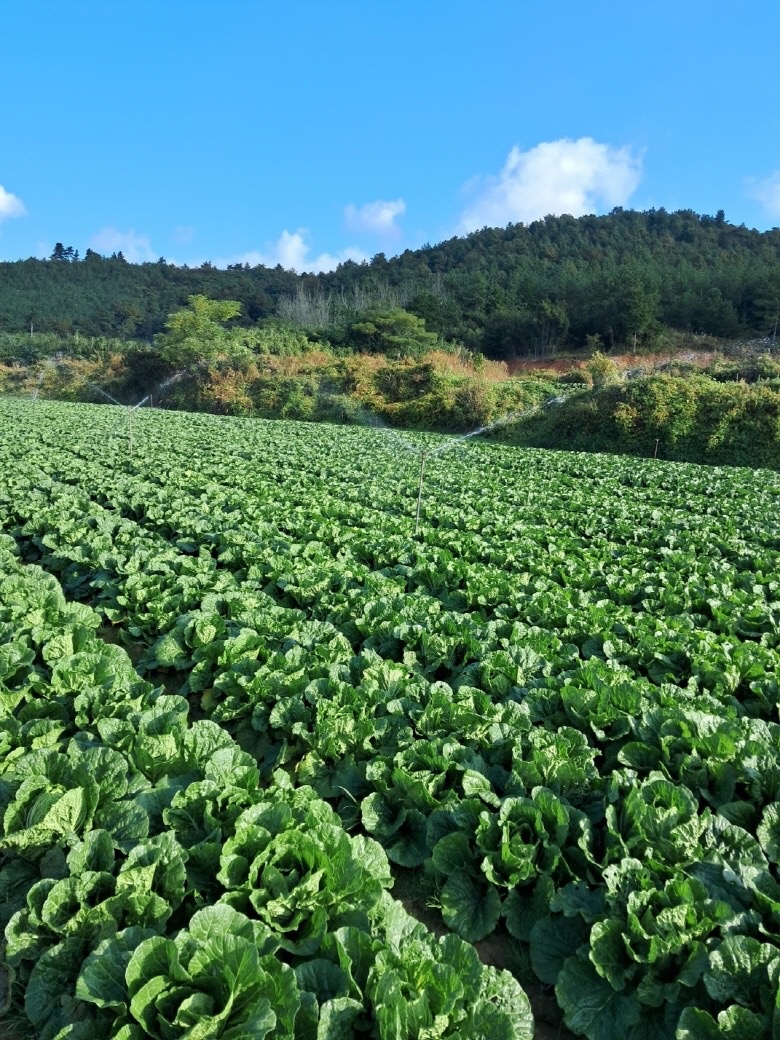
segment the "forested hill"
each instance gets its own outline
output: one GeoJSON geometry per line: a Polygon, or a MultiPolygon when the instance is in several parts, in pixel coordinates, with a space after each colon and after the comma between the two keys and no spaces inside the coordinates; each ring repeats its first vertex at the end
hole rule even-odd
{"type": "Polygon", "coordinates": [[[240,266],[223,271],[208,264],[198,268],[178,267],[162,259],[153,263],[131,264],[119,253],[107,258],[88,250],[84,259],[78,259],[78,252],[58,243],[49,260],[32,259],[0,263],[0,332],[53,332],[58,334],[148,339],[162,330],[169,314],[185,305],[190,294],[202,294],[211,298],[240,300],[246,321],[253,322],[276,313],[278,296],[291,296],[299,281],[298,276],[279,267],[271,269],[260,266],[251,269],[240,266]]]}
{"type": "Polygon", "coordinates": [[[241,302],[245,324],[280,316],[339,342],[340,328],[363,312],[403,308],[424,319],[428,329],[496,358],[524,353],[551,354],[557,349],[640,344],[653,339],[662,327],[726,338],[776,336],[780,306],[780,228],[763,233],[729,223],[722,212],[711,218],[687,210],[638,212],[618,209],[605,216],[549,217],[534,223],[480,231],[388,259],[380,253],[369,263],[347,262],[330,274],[298,276],[279,267],[181,268],[164,262],[130,264],[119,254],[106,259],[89,250],[82,260],[74,249],[57,244],[50,259],[0,263],[0,332],[34,331],[146,339],[161,331],[167,316],[195,293],[241,302]]]}

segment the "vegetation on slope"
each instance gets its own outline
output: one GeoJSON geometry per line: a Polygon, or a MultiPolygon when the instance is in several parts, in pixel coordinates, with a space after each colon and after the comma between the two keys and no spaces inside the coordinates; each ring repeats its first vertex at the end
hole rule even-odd
{"type": "Polygon", "coordinates": [[[235,265],[223,271],[206,262],[199,268],[178,267],[160,258],[156,263],[128,264],[120,253],[107,258],[89,250],[82,261],[75,249],[57,244],[49,259],[0,264],[0,332],[37,331],[148,340],[163,330],[167,315],[194,294],[241,302],[244,326],[275,316],[315,331],[339,347],[355,348],[366,313],[400,310],[424,320],[427,331],[494,358],[553,354],[556,350],[650,344],[666,328],[730,338],[776,336],[780,304],[780,230],[761,232],[729,224],[722,211],[712,217],[686,210],[614,211],[606,216],[554,217],[501,229],[489,228],[388,259],[380,253],[369,263],[346,262],[329,274],[300,276],[284,269],[235,265]]]}
{"type": "MultiPolygon", "coordinates": [[[[79,401],[109,401],[133,407],[140,403],[245,417],[384,424],[394,427],[462,432],[500,422],[499,436],[530,446],[652,455],[674,460],[776,468],[780,463],[780,361],[756,352],[731,359],[716,355],[703,367],[671,360],[627,369],[600,351],[562,373],[541,370],[512,379],[507,364],[444,345],[421,325],[364,323],[366,337],[396,337],[396,352],[349,353],[313,341],[302,331],[275,322],[249,329],[225,324],[238,315],[239,303],[193,296],[188,307],[174,313],[152,347],[107,342],[88,356],[50,356],[44,362],[0,364],[0,392],[79,401]]],[[[45,347],[57,342],[44,336],[45,347]]]]}

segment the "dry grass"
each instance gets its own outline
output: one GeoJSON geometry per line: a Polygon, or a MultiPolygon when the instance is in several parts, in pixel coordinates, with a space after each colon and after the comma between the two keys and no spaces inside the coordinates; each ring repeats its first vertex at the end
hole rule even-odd
{"type": "Polygon", "coordinates": [[[291,377],[308,374],[333,364],[334,356],[325,350],[315,349],[299,355],[261,355],[256,358],[256,363],[266,375],[276,375],[284,377],[291,377]]]}
{"type": "Polygon", "coordinates": [[[464,351],[453,353],[442,350],[435,350],[425,355],[424,360],[432,365],[437,372],[446,372],[453,375],[473,378],[478,376],[487,382],[503,382],[509,378],[509,368],[506,362],[483,359],[475,364],[475,360],[464,351]]]}

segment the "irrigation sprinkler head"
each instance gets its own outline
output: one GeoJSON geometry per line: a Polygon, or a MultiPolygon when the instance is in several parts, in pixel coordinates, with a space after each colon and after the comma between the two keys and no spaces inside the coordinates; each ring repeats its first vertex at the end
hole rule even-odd
{"type": "Polygon", "coordinates": [[[419,536],[421,508],[426,462],[428,458],[434,458],[460,447],[468,440],[537,413],[547,406],[563,404],[568,395],[563,394],[520,411],[511,412],[459,436],[441,443],[435,447],[425,447],[411,440],[385,424],[380,418],[358,405],[350,408],[348,413],[349,417],[364,426],[368,426],[388,435],[401,449],[420,458],[420,468],[415,520],[414,537],[419,536]]]}
{"type": "Polygon", "coordinates": [[[143,399],[129,409],[131,414],[138,409],[150,399],[151,394],[147,394],[143,399]]]}

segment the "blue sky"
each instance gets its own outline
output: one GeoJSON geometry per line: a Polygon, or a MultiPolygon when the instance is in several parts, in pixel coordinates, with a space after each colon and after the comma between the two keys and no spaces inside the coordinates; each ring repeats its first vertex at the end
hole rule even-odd
{"type": "Polygon", "coordinates": [[[780,4],[773,0],[249,0],[3,0],[0,75],[0,260],[48,255],[57,242],[107,254],[121,249],[131,261],[280,263],[298,270],[330,269],[342,259],[389,255],[479,228],[535,219],[549,213],[608,212],[612,207],[724,210],[728,221],[764,230],[780,224],[780,74],[777,67],[780,4]]]}

